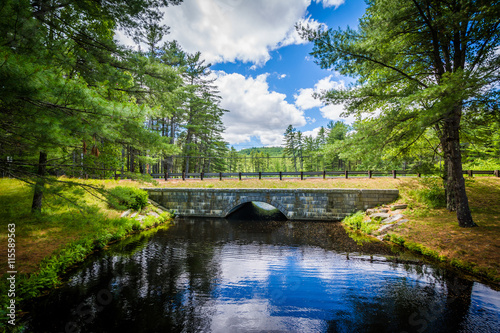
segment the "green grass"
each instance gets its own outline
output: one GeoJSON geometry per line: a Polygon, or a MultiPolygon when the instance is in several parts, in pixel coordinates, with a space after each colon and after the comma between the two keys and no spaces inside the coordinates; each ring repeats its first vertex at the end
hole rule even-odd
{"type": "Polygon", "coordinates": [[[437,177],[425,177],[420,180],[421,187],[413,190],[410,190],[408,194],[414,200],[432,209],[437,208],[441,208],[446,207],[446,201],[445,192],[443,186],[443,182],[441,178],[437,177]]]}
{"type": "Polygon", "coordinates": [[[374,231],[380,227],[380,223],[376,221],[365,221],[365,212],[359,211],[343,219],[343,224],[349,227],[354,230],[359,230],[366,234],[370,235],[374,231]]]}
{"type": "MultiPolygon", "coordinates": [[[[114,181],[94,181],[85,183],[95,186],[96,190],[85,191],[80,188],[57,184],[49,188],[44,196],[43,212],[36,214],[31,213],[32,188],[21,181],[10,179],[0,179],[0,212],[2,229],[7,230],[7,224],[15,224],[17,285],[16,296],[17,302],[37,296],[44,290],[57,286],[61,281],[61,275],[84,259],[94,251],[102,249],[109,243],[122,239],[132,233],[148,229],[170,221],[171,215],[165,212],[157,218],[150,216],[146,217],[142,224],[132,218],[120,218],[121,212],[110,208],[102,195],[102,189],[115,187],[118,183],[114,181]]],[[[0,280],[0,304],[4,305],[8,300],[6,290],[6,278],[0,280]]],[[[7,233],[3,231],[0,235],[0,247],[7,249],[7,233]]],[[[8,271],[6,257],[0,264],[1,272],[8,271]]],[[[0,316],[5,317],[5,307],[1,306],[0,316]]],[[[143,211],[156,210],[153,206],[147,206],[143,211]]]]}

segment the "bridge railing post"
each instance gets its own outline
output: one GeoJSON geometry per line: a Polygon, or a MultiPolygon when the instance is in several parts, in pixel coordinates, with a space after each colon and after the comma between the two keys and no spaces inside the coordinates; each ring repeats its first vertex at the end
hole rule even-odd
{"type": "Polygon", "coordinates": [[[263,179],[262,178],[262,172],[259,172],[259,180],[263,179]]]}
{"type": "Polygon", "coordinates": [[[326,177],[326,170],[323,170],[323,178],[325,181],[326,177]]]}
{"type": "Polygon", "coordinates": [[[202,182],[204,178],[204,174],[202,171],[200,174],[200,179],[202,182]]]}
{"type": "Polygon", "coordinates": [[[279,175],[280,180],[282,180],[282,173],[280,170],[279,175]]]}
{"type": "Polygon", "coordinates": [[[182,180],[185,181],[186,177],[186,173],[184,172],[182,172],[182,180]]]}
{"type": "Polygon", "coordinates": [[[368,176],[371,180],[372,176],[372,170],[369,170],[368,172],[368,176]]]}
{"type": "Polygon", "coordinates": [[[345,170],[345,178],[348,179],[348,170],[345,170]]]}
{"type": "Polygon", "coordinates": [[[164,176],[165,181],[168,181],[169,175],[167,171],[166,173],[165,171],[164,176]]]}
{"type": "Polygon", "coordinates": [[[304,178],[304,175],[302,170],[300,173],[301,180],[305,179],[304,178]]]}
{"type": "Polygon", "coordinates": [[[239,178],[240,182],[242,178],[242,174],[240,171],[239,173],[239,178]]]}
{"type": "Polygon", "coordinates": [[[392,170],[392,174],[394,179],[396,179],[397,174],[396,170],[392,170]]]}
{"type": "Polygon", "coordinates": [[[219,175],[219,180],[222,181],[222,172],[220,172],[219,175]]]}

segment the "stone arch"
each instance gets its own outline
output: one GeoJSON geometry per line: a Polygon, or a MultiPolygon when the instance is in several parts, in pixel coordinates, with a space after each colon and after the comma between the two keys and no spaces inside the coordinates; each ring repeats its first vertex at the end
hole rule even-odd
{"type": "Polygon", "coordinates": [[[237,208],[242,205],[249,202],[262,202],[271,205],[277,209],[288,219],[290,218],[289,212],[287,210],[282,204],[273,200],[269,200],[264,196],[253,196],[251,197],[242,197],[238,200],[232,202],[228,204],[222,212],[221,217],[225,218],[226,217],[237,208]]]}

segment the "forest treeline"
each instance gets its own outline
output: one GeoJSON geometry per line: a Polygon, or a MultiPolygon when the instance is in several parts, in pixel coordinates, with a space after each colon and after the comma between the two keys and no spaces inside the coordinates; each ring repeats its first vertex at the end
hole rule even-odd
{"type": "MultiPolygon", "coordinates": [[[[316,171],[325,170],[329,171],[356,170],[407,170],[417,173],[442,176],[444,171],[444,159],[439,140],[435,132],[430,129],[411,145],[399,144],[395,143],[390,149],[384,142],[379,142],[380,145],[372,144],[370,140],[365,140],[366,134],[359,130],[363,122],[355,121],[352,126],[340,121],[332,121],[325,127],[320,127],[317,136],[307,136],[289,125],[285,133],[283,155],[289,159],[289,167],[296,171],[316,171]]],[[[468,123],[462,127],[461,136],[462,163],[464,170],[500,170],[500,118],[490,115],[482,122],[468,123]]]]}

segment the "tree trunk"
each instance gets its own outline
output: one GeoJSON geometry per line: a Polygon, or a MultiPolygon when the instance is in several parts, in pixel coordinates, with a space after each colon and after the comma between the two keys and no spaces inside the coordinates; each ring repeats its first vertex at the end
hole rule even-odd
{"type": "Polygon", "coordinates": [[[36,182],[32,204],[31,213],[41,213],[43,197],[43,193],[45,184],[45,179],[47,159],[47,153],[40,151],[39,156],[39,161],[37,175],[38,177],[36,182]]]}
{"type": "MultiPolygon", "coordinates": [[[[168,127],[167,125],[166,135],[170,135],[170,144],[174,145],[175,143],[175,128],[174,117],[173,117],[169,119],[170,127],[170,133],[168,133],[168,127]]],[[[168,155],[164,161],[164,171],[169,173],[173,173],[174,159],[174,158],[171,154],[169,157],[168,155]]]]}
{"type": "Polygon", "coordinates": [[[443,121],[441,143],[442,143],[445,162],[445,186],[447,205],[448,210],[452,211],[456,211],[458,222],[460,227],[472,227],[477,226],[473,221],[468,202],[465,186],[465,182],[462,171],[462,164],[461,157],[459,133],[461,113],[461,107],[457,105],[454,109],[452,114],[443,121]]]}
{"type": "Polygon", "coordinates": [[[189,172],[190,164],[190,158],[188,157],[186,157],[185,168],[185,172],[187,173],[189,172]]]}
{"type": "Polygon", "coordinates": [[[135,152],[134,148],[130,147],[129,146],[130,152],[130,159],[129,164],[130,162],[129,168],[129,172],[134,173],[135,173],[135,152]]]}

